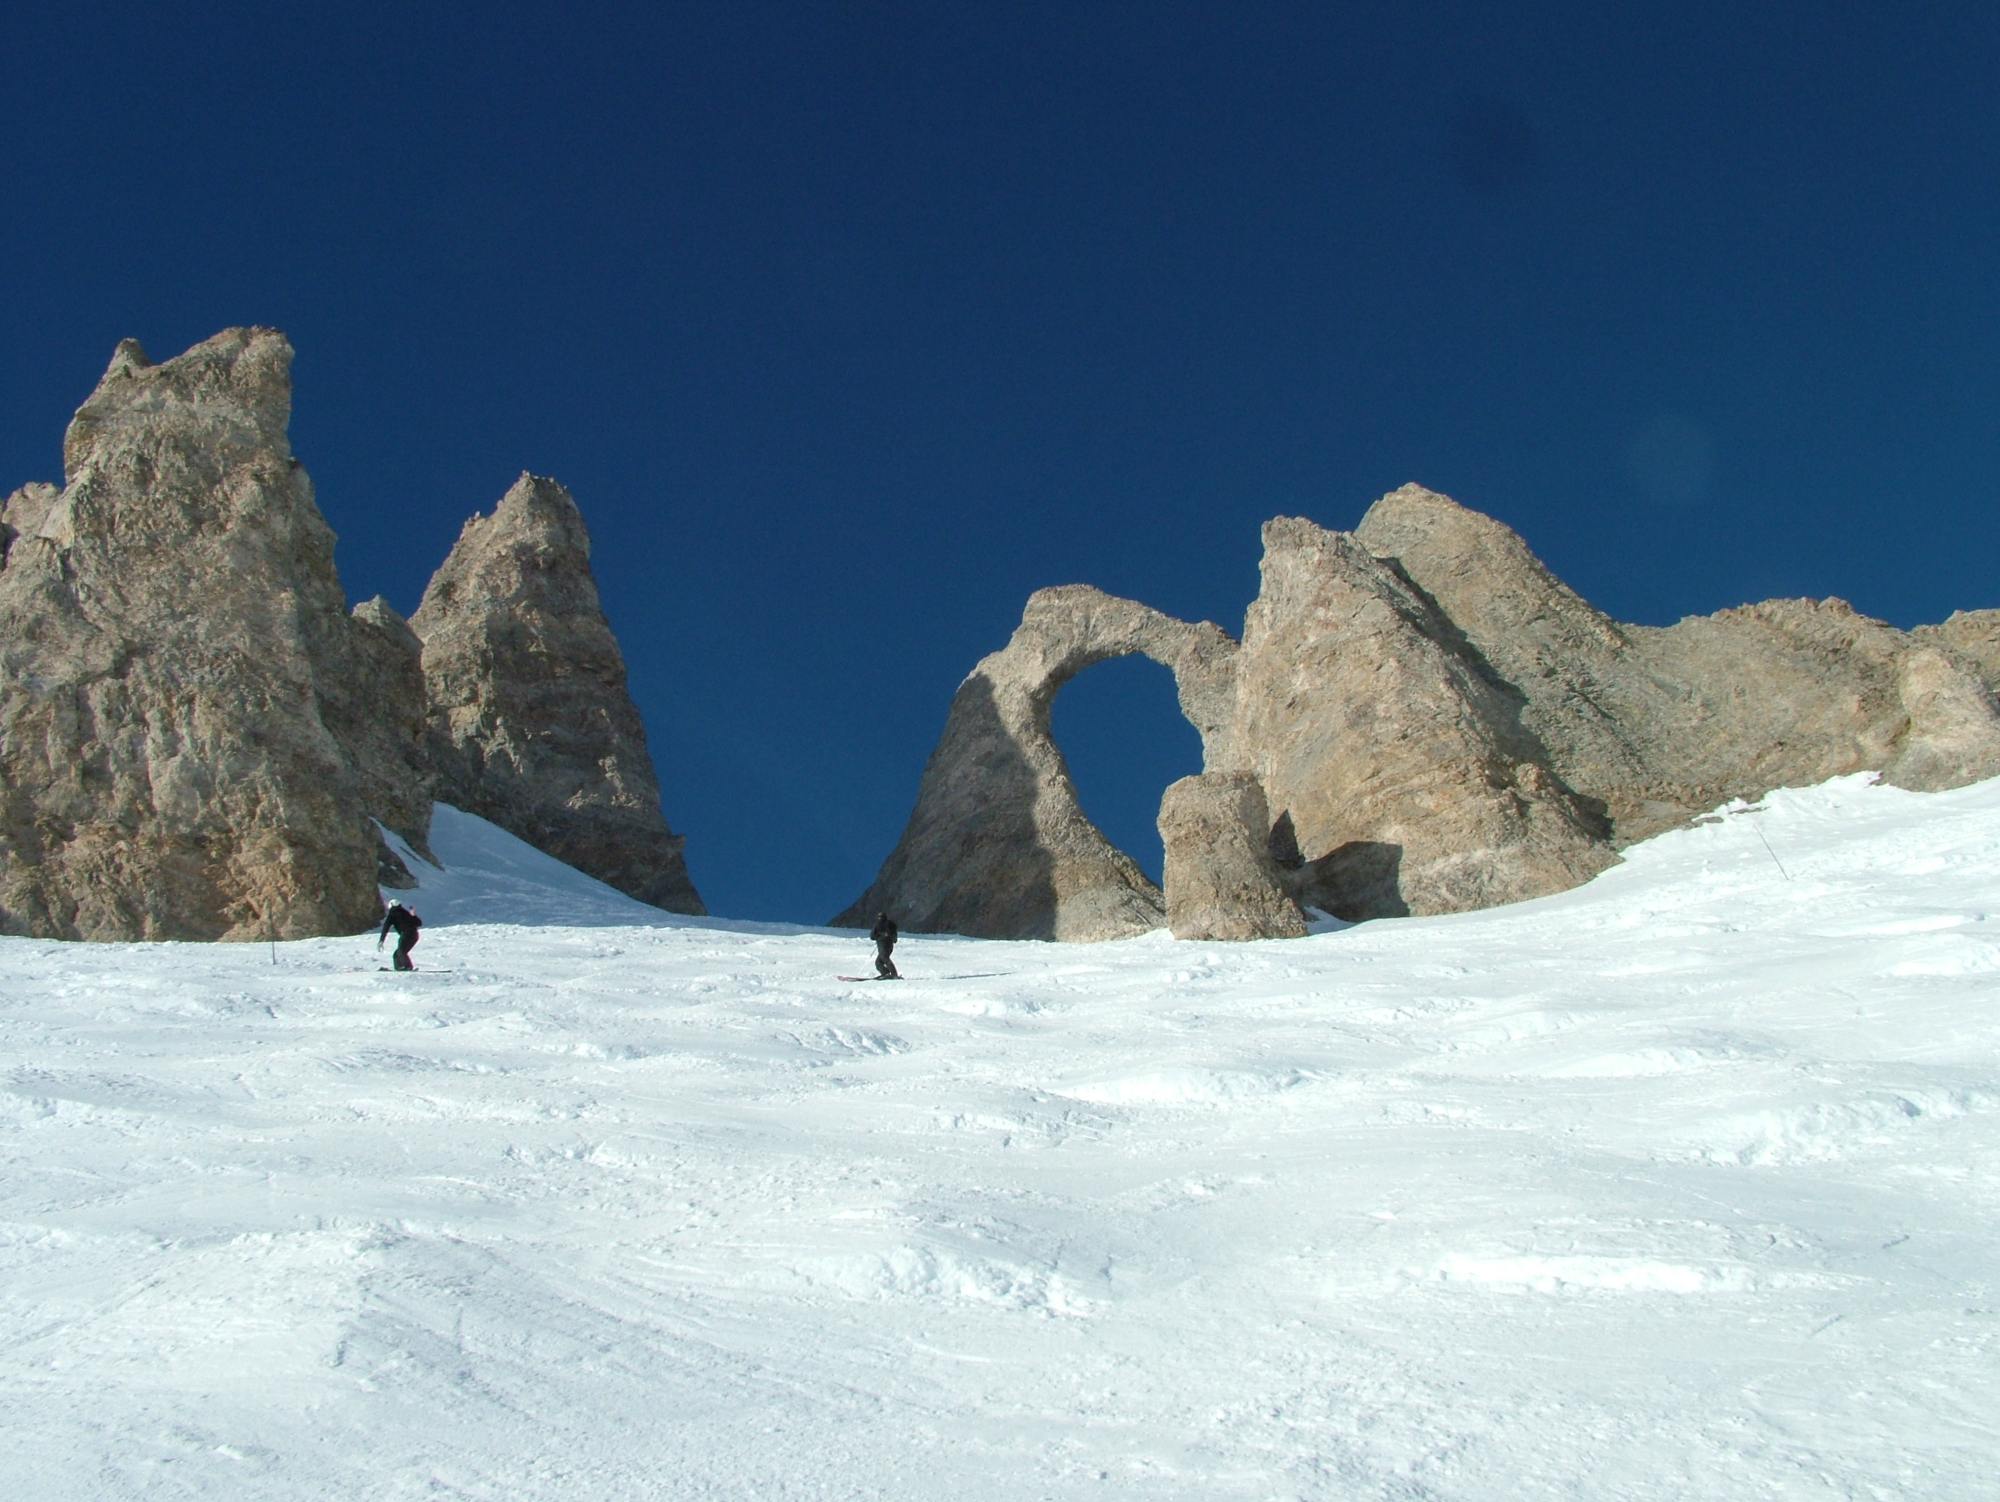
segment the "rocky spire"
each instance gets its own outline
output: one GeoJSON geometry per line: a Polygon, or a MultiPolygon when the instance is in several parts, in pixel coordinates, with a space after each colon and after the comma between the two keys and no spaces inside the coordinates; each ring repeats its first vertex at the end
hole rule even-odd
{"type": "MultiPolygon", "coordinates": [[[[93,939],[286,937],[361,929],[377,912],[372,810],[334,703],[361,701],[344,599],[333,565],[333,539],[287,439],[292,348],[276,330],[231,329],[160,365],[127,340],[67,431],[64,489],[31,486],[9,498],[0,519],[9,536],[0,573],[0,932],[93,939]]],[[[414,822],[428,811],[419,785],[404,777],[398,809],[414,822]]]]}
{"type": "Polygon", "coordinates": [[[1261,778],[1281,856],[1296,866],[1300,900],[1345,918],[1466,910],[1574,886],[1611,862],[1607,827],[1550,772],[1510,690],[1467,645],[1448,617],[1399,570],[1370,552],[1357,537],[1287,517],[1265,524],[1260,594],[1248,612],[1238,670],[1235,739],[1247,767],[1261,778]]]}
{"type": "Polygon", "coordinates": [[[420,640],[438,798],[491,820],[556,857],[646,902],[686,914],[706,911],[686,869],[682,838],[668,830],[641,720],[627,690],[624,660],[603,614],[589,564],[589,539],[570,492],[554,480],[523,474],[490,515],[471,518],[409,623],[420,640]]]}

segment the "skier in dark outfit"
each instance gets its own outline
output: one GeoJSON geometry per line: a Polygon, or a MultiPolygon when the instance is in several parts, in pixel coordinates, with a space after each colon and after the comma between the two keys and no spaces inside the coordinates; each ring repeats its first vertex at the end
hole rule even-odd
{"type": "Polygon", "coordinates": [[[901,978],[890,956],[898,937],[898,927],[885,913],[879,913],[870,935],[877,947],[875,962],[878,979],[901,978]]]}
{"type": "Polygon", "coordinates": [[[378,950],[392,928],[397,934],[399,942],[393,956],[393,966],[397,971],[414,970],[410,952],[418,941],[422,921],[418,914],[398,903],[392,903],[388,909],[381,932],[378,936],[378,950]]]}

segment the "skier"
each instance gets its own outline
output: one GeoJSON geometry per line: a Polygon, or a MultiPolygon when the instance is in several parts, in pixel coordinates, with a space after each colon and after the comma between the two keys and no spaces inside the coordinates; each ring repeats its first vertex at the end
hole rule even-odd
{"type": "Polygon", "coordinates": [[[396,902],[390,904],[377,943],[378,951],[392,928],[397,932],[399,942],[393,956],[393,967],[399,971],[414,970],[410,952],[418,941],[422,920],[417,913],[396,902]]]}
{"type": "Polygon", "coordinates": [[[878,979],[901,978],[890,956],[898,937],[897,925],[883,912],[879,914],[870,934],[877,947],[875,962],[878,979]]]}

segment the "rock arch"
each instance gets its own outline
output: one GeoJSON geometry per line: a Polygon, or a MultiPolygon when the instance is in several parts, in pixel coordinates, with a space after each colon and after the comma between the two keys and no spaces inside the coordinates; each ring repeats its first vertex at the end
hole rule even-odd
{"type": "Polygon", "coordinates": [[[1052,735],[1060,749],[1084,813],[1107,839],[1133,859],[1156,885],[1163,883],[1163,848],[1156,822],[1163,791],[1176,780],[1203,769],[1201,738],[1180,709],[1171,672],[1140,652],[1090,666],[1061,688],[1051,706],[1052,735]]]}
{"type": "Polygon", "coordinates": [[[1119,657],[1142,654],[1170,670],[1181,710],[1200,736],[1206,770],[1231,764],[1237,643],[1213,623],[1191,624],[1089,586],[1070,585],[1036,591],[1007,645],[981,661],[960,687],[925,772],[911,819],[873,885],[835,923],[866,923],[877,910],[890,910],[907,929],[986,936],[1087,940],[1120,937],[1161,927],[1167,907],[1160,891],[1086,816],[1050,727],[1053,702],[1063,686],[1090,666],[1119,657]]]}

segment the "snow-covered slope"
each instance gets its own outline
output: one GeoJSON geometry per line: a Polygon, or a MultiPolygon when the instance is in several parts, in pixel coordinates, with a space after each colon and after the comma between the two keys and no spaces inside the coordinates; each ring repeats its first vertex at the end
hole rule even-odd
{"type": "Polygon", "coordinates": [[[429,840],[443,867],[425,861],[393,831],[378,824],[378,832],[421,883],[417,893],[383,889],[385,899],[402,901],[423,913],[426,925],[505,922],[523,926],[617,926],[675,920],[529,845],[482,818],[442,803],[434,805],[429,840]]]}
{"type": "Polygon", "coordinates": [[[372,935],[267,947],[0,945],[0,1478],[14,1497],[503,1498],[1978,1498],[2000,1495],[2000,784],[1918,797],[1856,779],[1789,794],[1652,842],[1585,889],[1513,908],[1233,948],[1149,939],[1096,947],[906,939],[903,984],[843,984],[870,956],[859,935],[665,918],[556,868],[466,816],[440,817],[416,975],[382,974],[372,935]]]}

